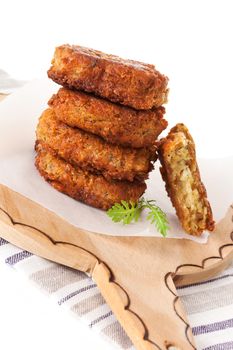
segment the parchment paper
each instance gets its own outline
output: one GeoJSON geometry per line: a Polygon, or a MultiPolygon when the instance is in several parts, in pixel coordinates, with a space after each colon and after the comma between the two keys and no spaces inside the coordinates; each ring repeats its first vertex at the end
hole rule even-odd
{"type": "MultiPolygon", "coordinates": [[[[112,223],[104,211],[92,208],[56,191],[40,177],[34,165],[34,154],[35,131],[38,119],[42,111],[46,108],[48,99],[60,87],[46,79],[31,82],[7,98],[0,105],[0,183],[7,186],[59,215],[77,227],[95,232],[112,235],[139,236],[160,236],[155,227],[145,220],[145,216],[136,224],[126,225],[112,223]]],[[[233,157],[217,159],[202,159],[199,163],[203,180],[206,186],[213,209],[215,218],[217,221],[223,217],[233,198],[233,157]]],[[[196,238],[184,233],[179,223],[165,191],[159,171],[159,163],[158,161],[147,183],[148,188],[144,196],[148,199],[156,199],[159,206],[167,213],[170,226],[168,238],[181,238],[192,239],[202,243],[207,242],[208,232],[204,233],[201,238],[196,238]]]]}

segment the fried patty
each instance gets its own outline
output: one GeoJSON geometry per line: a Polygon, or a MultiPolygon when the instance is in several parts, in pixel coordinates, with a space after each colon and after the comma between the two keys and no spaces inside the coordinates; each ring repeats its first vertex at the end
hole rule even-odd
{"type": "Polygon", "coordinates": [[[162,177],[166,184],[167,193],[171,199],[172,203],[176,210],[177,215],[185,231],[190,234],[199,236],[204,230],[212,231],[214,228],[214,224],[211,207],[207,198],[206,190],[201,180],[199,170],[196,159],[195,144],[186,126],[182,124],[177,124],[170,132],[166,138],[162,140],[159,149],[159,157],[162,165],[161,170],[162,177]]]}
{"type": "Polygon", "coordinates": [[[62,87],[49,101],[49,106],[54,109],[57,117],[63,122],[73,127],[77,127],[83,130],[99,135],[107,141],[113,144],[120,144],[127,147],[139,148],[152,146],[159,135],[167,126],[167,122],[163,117],[166,110],[162,107],[146,111],[138,111],[129,107],[121,106],[89,94],[77,91],[76,92],[62,87]]]}
{"type": "Polygon", "coordinates": [[[36,147],[37,154],[35,164],[41,175],[57,190],[66,194],[75,199],[83,202],[91,206],[105,210],[106,210],[122,200],[130,201],[131,200],[135,202],[139,199],[146,189],[146,184],[144,183],[121,181],[115,181],[109,182],[101,175],[97,175],[73,166],[70,164],[59,158],[53,150],[43,143],[37,142],[36,147]]]}
{"type": "Polygon", "coordinates": [[[57,154],[60,157],[72,164],[88,171],[100,173],[108,180],[112,179],[133,181],[135,179],[142,181],[148,177],[148,173],[153,167],[151,161],[156,159],[156,148],[146,149],[140,149],[124,148],[120,146],[109,144],[98,136],[88,133],[77,128],[73,128],[59,121],[56,117],[53,109],[46,109],[43,113],[39,120],[36,133],[37,139],[49,145],[57,154]]]}
{"type": "Polygon", "coordinates": [[[48,71],[48,76],[57,83],[67,87],[92,93],[107,99],[111,101],[132,107],[136,109],[149,109],[160,106],[167,101],[168,87],[167,89],[168,78],[157,71],[153,65],[135,61],[123,59],[117,56],[106,54],[96,50],[79,46],[62,45],[56,48],[52,62],[52,66],[48,71]]]}

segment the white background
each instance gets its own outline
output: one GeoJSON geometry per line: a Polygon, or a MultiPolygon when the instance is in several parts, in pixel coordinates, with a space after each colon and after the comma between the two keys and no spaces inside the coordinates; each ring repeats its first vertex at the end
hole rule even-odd
{"type": "Polygon", "coordinates": [[[76,0],[52,1],[0,0],[0,67],[6,70],[16,78],[27,79],[45,76],[50,64],[55,46],[64,43],[75,43],[91,47],[128,58],[132,58],[155,64],[161,72],[165,73],[170,79],[170,102],[167,109],[167,117],[171,125],[178,121],[185,121],[191,130],[198,144],[199,155],[215,156],[224,153],[231,155],[232,144],[231,139],[232,131],[230,125],[233,115],[232,99],[233,61],[232,39],[233,35],[232,1],[197,0],[193,1],[189,0],[163,0],[159,1],[153,0],[128,0],[106,1],[76,0]]]}
{"type": "MultiPolygon", "coordinates": [[[[6,0],[0,2],[0,68],[9,72],[14,78],[27,79],[46,76],[55,46],[64,43],[75,43],[122,56],[155,64],[159,70],[170,77],[170,100],[167,110],[167,118],[172,126],[176,121],[185,121],[197,142],[199,156],[233,155],[232,123],[233,113],[232,101],[233,62],[232,45],[233,30],[232,9],[232,1],[223,0],[217,1],[163,0],[125,1],[76,1],[30,1],[22,0],[18,1],[6,0]]],[[[31,287],[22,278],[1,267],[0,312],[1,348],[12,350],[15,346],[19,349],[32,349],[91,349],[100,350],[109,349],[109,345],[104,345],[101,339],[81,326],[69,316],[52,306],[45,297],[31,287]]]]}

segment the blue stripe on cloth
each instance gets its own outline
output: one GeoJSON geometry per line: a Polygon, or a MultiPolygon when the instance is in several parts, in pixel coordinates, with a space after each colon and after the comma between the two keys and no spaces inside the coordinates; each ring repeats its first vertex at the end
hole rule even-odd
{"type": "Polygon", "coordinates": [[[233,350],[233,341],[230,341],[230,342],[215,344],[217,345],[213,345],[203,349],[204,350],[233,350]]]}
{"type": "Polygon", "coordinates": [[[5,240],[6,239],[0,238],[0,239],[0,246],[4,245],[10,243],[5,240]]]}
{"type": "Polygon", "coordinates": [[[216,322],[211,324],[196,326],[198,327],[193,327],[192,330],[194,335],[198,335],[207,333],[214,332],[228,328],[232,328],[233,326],[233,319],[229,319],[224,321],[216,322]]]}
{"type": "Polygon", "coordinates": [[[75,296],[87,291],[90,289],[97,287],[96,284],[93,284],[86,286],[80,289],[75,291],[64,297],[58,301],[58,305],[61,305],[67,301],[75,296]]]}
{"type": "Polygon", "coordinates": [[[26,258],[27,258],[33,255],[33,254],[27,251],[22,251],[20,252],[15,254],[5,259],[5,263],[10,265],[12,266],[25,259],[26,258]]]}
{"type": "Polygon", "coordinates": [[[90,329],[91,328],[98,323],[104,320],[114,314],[112,313],[114,312],[110,311],[109,312],[103,315],[102,315],[96,319],[92,321],[89,325],[90,329]]]}

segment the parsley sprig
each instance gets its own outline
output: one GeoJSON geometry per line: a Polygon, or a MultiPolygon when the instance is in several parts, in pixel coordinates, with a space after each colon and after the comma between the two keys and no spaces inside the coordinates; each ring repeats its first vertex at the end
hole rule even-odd
{"type": "Polygon", "coordinates": [[[146,200],[143,198],[136,202],[131,201],[127,202],[123,200],[119,203],[114,204],[107,212],[107,215],[111,218],[113,222],[123,222],[123,224],[129,224],[132,222],[137,222],[141,214],[144,209],[148,209],[149,210],[146,218],[153,224],[154,224],[157,229],[163,237],[166,237],[167,233],[169,229],[167,216],[162,210],[162,209],[155,204],[157,202],[154,200],[146,200]]]}

